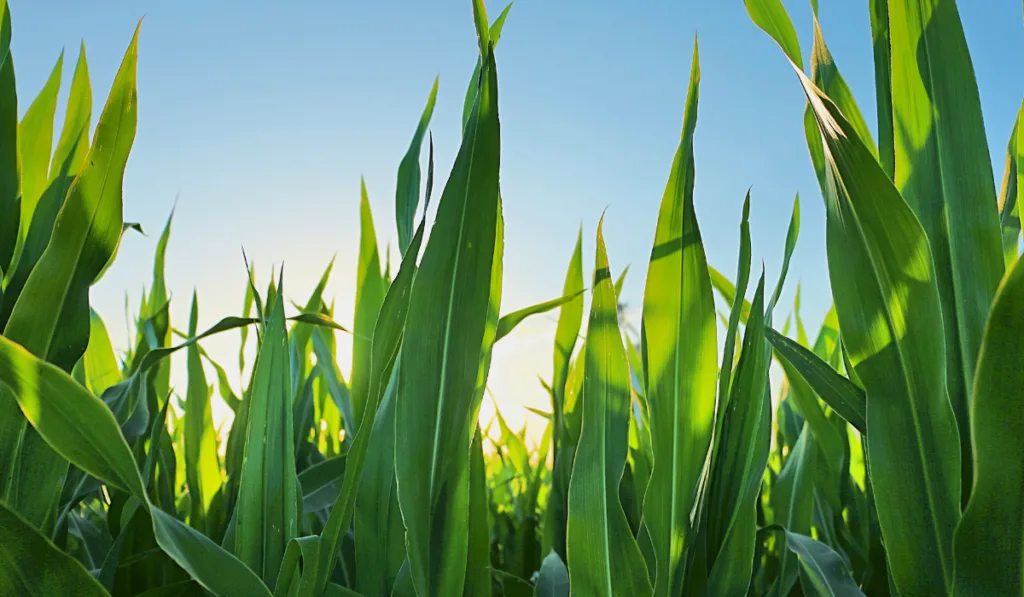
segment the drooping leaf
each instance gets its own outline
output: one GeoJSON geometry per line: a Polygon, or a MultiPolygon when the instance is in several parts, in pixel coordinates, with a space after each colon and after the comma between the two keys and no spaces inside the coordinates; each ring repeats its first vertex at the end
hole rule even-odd
{"type": "Polygon", "coordinates": [[[80,595],[84,597],[103,597],[108,594],[95,578],[76,560],[59,549],[30,524],[0,502],[0,559],[0,593],[7,595],[16,595],[28,597],[43,597],[53,595],[80,595]]]}
{"type": "Polygon", "coordinates": [[[583,290],[581,289],[573,294],[564,296],[518,310],[503,316],[498,320],[495,341],[499,340],[504,337],[509,333],[520,323],[530,316],[545,313],[562,306],[572,301],[582,295],[583,290]]]}
{"type": "Polygon", "coordinates": [[[827,197],[827,248],[832,291],[848,358],[867,393],[866,440],[881,529],[887,544],[914,545],[914,549],[890,551],[888,561],[897,587],[902,594],[946,594],[952,579],[952,533],[959,519],[960,485],[960,450],[954,415],[946,392],[945,341],[938,325],[942,315],[928,238],[924,228],[834,103],[824,96],[801,72],[797,72],[813,110],[823,143],[830,193],[827,197]],[[908,495],[923,496],[918,500],[907,500],[908,495]],[[920,570],[934,570],[933,574],[921,575],[920,570]]]}
{"type": "MultiPolygon", "coordinates": [[[[99,121],[88,164],[72,185],[64,205],[57,217],[51,240],[17,300],[4,329],[4,336],[69,372],[87,348],[90,321],[87,290],[114,250],[121,234],[121,184],[128,155],[134,138],[137,115],[135,80],[138,28],[114,81],[110,95],[99,121]]],[[[0,395],[0,460],[13,463],[21,473],[15,478],[2,480],[8,504],[31,523],[47,531],[52,522],[67,466],[27,425],[17,410],[15,401],[0,395]]],[[[49,163],[49,147],[45,159],[49,163]]]]}
{"type": "Polygon", "coordinates": [[[862,433],[866,433],[866,398],[863,390],[851,381],[839,373],[811,351],[771,329],[766,329],[766,336],[782,362],[800,376],[836,413],[862,433]]]}
{"type": "Polygon", "coordinates": [[[799,571],[803,594],[821,597],[862,597],[864,594],[852,576],[848,566],[841,556],[825,544],[807,535],[789,531],[780,525],[771,525],[764,530],[779,531],[785,538],[787,549],[797,556],[800,567],[799,571]]]}

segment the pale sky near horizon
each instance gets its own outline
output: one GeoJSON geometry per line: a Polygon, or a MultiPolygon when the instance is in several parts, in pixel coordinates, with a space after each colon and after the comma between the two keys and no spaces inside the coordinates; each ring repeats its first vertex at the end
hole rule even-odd
{"type": "MultiPolygon", "coordinates": [[[[150,285],[155,240],[178,197],[167,261],[173,325],[185,329],[193,287],[200,300],[200,329],[240,310],[245,281],[241,248],[256,263],[262,288],[273,265],[285,264],[286,292],[302,304],[333,255],[338,255],[326,296],[335,297],[338,322],[351,325],[358,237],[359,176],[366,179],[381,248],[395,245],[394,179],[435,76],[441,79],[432,128],[436,149],[438,194],[457,150],[462,101],[477,51],[469,0],[371,2],[306,0],[288,3],[225,1],[9,0],[21,113],[41,87],[63,46],[66,56],[57,119],[59,125],[80,42],[84,39],[92,77],[95,121],[137,21],[144,15],[138,52],[139,125],[124,184],[124,220],[141,222],[148,236],[127,235],[116,262],[90,295],[120,350],[126,347],[125,292],[135,313],[143,285],[150,285]]],[[[777,321],[788,312],[797,282],[801,282],[803,313],[812,334],[831,302],[824,253],[824,211],[803,140],[803,93],[780,49],[748,19],[742,0],[625,2],[517,0],[509,15],[497,53],[502,134],[502,191],[506,224],[503,313],[558,296],[578,228],[583,227],[586,270],[592,269],[596,221],[607,207],[605,230],[613,272],[630,265],[623,296],[631,322],[638,322],[646,269],[659,203],[679,136],[694,35],[699,33],[702,79],[696,143],[696,207],[709,262],[731,277],[735,274],[741,202],[749,186],[755,277],[763,260],[769,285],[775,283],[793,197],[801,193],[802,231],[777,321]]],[[[1007,69],[1024,50],[1020,0],[965,0],[958,3],[976,71],[997,185],[1002,177],[1006,142],[1024,91],[1024,80],[1007,69]]],[[[496,347],[489,384],[512,427],[540,422],[518,405],[549,408],[536,376],[550,377],[555,314],[531,319],[496,347]]],[[[826,41],[874,131],[874,85],[867,1],[822,0],[821,19],[826,41]]],[[[786,0],[806,57],[810,53],[811,21],[809,2],[786,0]]],[[[203,344],[232,373],[238,335],[231,332],[203,344]]],[[[348,376],[348,338],[338,335],[340,368],[348,376]]],[[[491,0],[486,4],[492,20],[505,5],[491,0]]]]}

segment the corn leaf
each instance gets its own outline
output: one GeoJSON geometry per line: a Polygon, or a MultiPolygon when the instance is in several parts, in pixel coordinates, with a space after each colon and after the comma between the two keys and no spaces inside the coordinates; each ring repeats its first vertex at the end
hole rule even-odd
{"type": "MultiPolygon", "coordinates": [[[[6,0],[0,0],[0,149],[0,225],[0,274],[9,271],[17,242],[21,218],[20,175],[18,159],[18,109],[13,59],[10,53],[11,29],[11,17],[6,0]]],[[[2,312],[3,300],[0,300],[0,312],[2,312]]],[[[4,275],[0,275],[1,283],[4,275]]],[[[0,299],[4,298],[0,291],[0,299]]]]}
{"type": "Polygon", "coordinates": [[[960,485],[960,450],[953,411],[946,393],[944,339],[937,326],[942,317],[929,244],[923,227],[838,108],[796,68],[821,132],[831,194],[827,198],[827,246],[831,284],[844,341],[853,368],[866,389],[867,448],[881,529],[887,544],[908,547],[890,550],[888,560],[897,589],[903,594],[947,594],[952,574],[952,533],[959,519],[960,485]],[[922,496],[917,500],[908,500],[906,496],[922,496]]]}
{"type": "Polygon", "coordinates": [[[92,391],[94,395],[101,396],[107,388],[121,381],[122,375],[117,362],[109,335],[102,319],[95,310],[90,309],[90,332],[88,345],[82,359],[86,387],[92,391]]]}
{"type": "Polygon", "coordinates": [[[463,595],[467,597],[490,597],[492,593],[490,550],[491,546],[490,504],[487,489],[487,482],[482,442],[482,431],[477,424],[470,451],[469,543],[466,577],[463,595]]]}
{"type": "Polygon", "coordinates": [[[707,495],[703,507],[708,508],[706,537],[707,571],[707,595],[745,595],[751,575],[756,533],[755,506],[768,456],[771,415],[768,382],[769,355],[764,337],[764,275],[762,271],[745,330],[741,353],[729,391],[730,395],[727,402],[719,406],[720,427],[721,433],[715,443],[707,495]]]}
{"type": "Polygon", "coordinates": [[[420,597],[457,594],[464,585],[468,536],[468,455],[474,421],[480,402],[475,400],[480,362],[485,342],[499,204],[498,179],[500,140],[499,135],[497,77],[492,51],[488,53],[482,74],[481,87],[449,180],[440,199],[436,220],[413,286],[409,303],[408,324],[402,346],[403,364],[399,371],[396,419],[396,470],[399,500],[407,531],[406,538],[412,582],[420,597]],[[438,543],[446,546],[443,554],[435,550],[438,543]]]}
{"type": "MultiPolygon", "coordinates": [[[[74,75],[65,116],[64,127],[49,172],[49,179],[32,209],[31,213],[22,215],[21,224],[27,228],[19,242],[17,261],[12,265],[5,293],[9,300],[0,309],[0,327],[8,320],[16,298],[21,294],[29,275],[38,262],[51,238],[56,217],[64,203],[71,184],[80,171],[89,148],[88,136],[92,105],[91,90],[83,46],[74,75]]],[[[50,148],[47,144],[45,159],[39,147],[33,159],[39,160],[48,159],[50,148]]],[[[42,176],[46,176],[46,165],[37,163],[33,167],[40,171],[42,176]]],[[[33,116],[38,128],[43,128],[39,119],[33,116]]],[[[49,119],[52,125],[52,111],[49,119]]],[[[27,206],[23,199],[22,207],[27,206]]]]}
{"type": "MultiPolygon", "coordinates": [[[[365,595],[390,594],[406,554],[403,525],[395,488],[395,417],[397,376],[392,374],[368,434],[369,442],[366,449],[361,480],[356,489],[354,517],[356,560],[359,567],[357,578],[359,591],[365,595]]],[[[394,367],[399,370],[402,363],[395,361],[394,367]]]]}
{"type": "Polygon", "coordinates": [[[57,98],[61,82],[64,54],[63,49],[43,88],[30,105],[19,125],[18,135],[21,175],[21,215],[18,241],[19,247],[15,249],[15,263],[25,242],[33,214],[49,179],[49,168],[53,146],[53,129],[57,98]]]}
{"type": "Polygon", "coordinates": [[[958,424],[963,470],[963,499],[969,496],[972,466],[969,415],[969,398],[987,313],[1005,269],[991,160],[986,139],[976,80],[955,0],[894,1],[889,2],[889,27],[891,38],[892,94],[895,141],[895,186],[919,219],[930,244],[944,328],[947,390],[958,424]]]}
{"type": "Polygon", "coordinates": [[[629,370],[617,320],[617,310],[602,229],[599,223],[593,290],[593,301],[589,322],[585,354],[587,373],[584,380],[583,424],[569,487],[567,538],[568,570],[573,591],[580,594],[608,597],[653,595],[643,556],[630,528],[618,495],[627,455],[630,395],[629,370]]]}
{"type": "Polygon", "coordinates": [[[798,556],[800,577],[803,594],[824,597],[861,597],[865,595],[851,575],[849,568],[841,556],[827,545],[807,535],[790,531],[780,525],[774,524],[764,528],[768,531],[778,531],[784,536],[787,550],[798,556]]]}
{"type": "MultiPolygon", "coordinates": [[[[372,215],[364,181],[361,188],[360,219],[360,245],[357,270],[355,310],[352,345],[353,358],[350,379],[350,385],[352,401],[352,411],[355,421],[362,421],[362,411],[368,400],[372,336],[374,326],[386,293],[388,283],[381,274],[377,242],[372,215]]],[[[419,188],[417,180],[416,193],[418,199],[419,188]]]]}
{"type": "Polygon", "coordinates": [[[267,586],[274,586],[288,543],[298,535],[298,489],[295,464],[291,394],[287,385],[290,377],[283,300],[275,300],[262,336],[255,364],[249,402],[248,422],[238,497],[235,552],[239,559],[262,578],[267,586]]]}
{"type": "Polygon", "coordinates": [[[1021,408],[1021,389],[1024,385],[1024,347],[1020,344],[1024,333],[1024,260],[1018,260],[1000,285],[987,322],[975,379],[971,411],[976,465],[973,492],[955,536],[955,575],[954,593],[957,597],[979,595],[1024,595],[1024,537],[1020,531],[1024,526],[1021,508],[1021,492],[1024,487],[1024,463],[1017,457],[1024,448],[1024,413],[1021,408]]]}
{"type": "Polygon", "coordinates": [[[499,340],[509,334],[513,329],[530,316],[545,313],[562,306],[574,300],[583,294],[583,288],[573,294],[567,295],[518,310],[508,314],[504,315],[498,320],[495,341],[499,340]]]}
{"type": "Polygon", "coordinates": [[[480,54],[474,68],[465,96],[462,114],[462,123],[464,132],[468,123],[477,94],[480,83],[480,74],[482,62],[487,52],[487,43],[492,44],[496,48],[500,39],[505,20],[512,6],[512,1],[507,5],[491,25],[487,28],[487,17],[483,2],[479,0],[473,0],[474,18],[480,50],[480,54]]]}
{"type": "Polygon", "coordinates": [[[0,502],[0,560],[0,593],[7,595],[19,595],[29,597],[43,597],[51,595],[72,595],[87,597],[102,597],[108,595],[101,584],[76,560],[59,549],[30,524],[0,502]]]}
{"type": "MultiPolygon", "coordinates": [[[[214,497],[220,489],[221,479],[217,453],[217,444],[210,402],[210,391],[202,364],[198,344],[193,344],[187,350],[188,381],[184,417],[184,447],[186,482],[190,499],[191,512],[190,519],[192,527],[202,531],[206,530],[205,518],[214,497]]],[[[198,311],[198,298],[194,292],[193,296],[188,335],[193,338],[197,333],[198,311]]]]}
{"type": "Polygon", "coordinates": [[[766,335],[790,380],[800,378],[841,417],[862,433],[866,433],[866,398],[863,390],[839,373],[811,351],[771,329],[766,329],[766,335]]]}
{"type": "Polygon", "coordinates": [[[539,570],[535,588],[534,597],[569,597],[569,576],[565,565],[556,553],[552,551],[545,557],[539,570]]]}
{"type": "Polygon", "coordinates": [[[891,44],[889,26],[889,0],[869,0],[870,20],[874,61],[879,159],[880,165],[887,176],[892,179],[894,173],[895,161],[894,130],[892,92],[891,44]]]}
{"type": "Polygon", "coordinates": [[[694,168],[693,139],[697,118],[700,71],[697,46],[695,42],[682,134],[661,204],[645,287],[642,334],[643,371],[654,463],[642,512],[654,548],[646,566],[653,572],[655,595],[665,597],[683,592],[685,553],[695,541],[690,522],[714,427],[717,346],[714,301],[708,267],[693,202],[694,168]]]}
{"type": "MultiPolygon", "coordinates": [[[[413,281],[417,271],[417,262],[427,219],[423,217],[399,267],[398,273],[388,289],[375,325],[371,347],[371,367],[369,392],[360,427],[364,432],[356,435],[347,456],[345,474],[341,491],[321,534],[322,542],[321,557],[312,591],[302,593],[302,597],[315,597],[324,590],[334,566],[334,557],[341,545],[342,535],[352,522],[353,508],[357,506],[357,491],[384,490],[363,480],[364,463],[372,438],[394,430],[394,418],[385,407],[386,396],[395,392],[397,362],[404,333],[413,281]],[[379,427],[378,431],[374,433],[372,429],[379,427]]],[[[378,471],[368,472],[390,487],[394,479],[394,441],[381,440],[374,443],[375,448],[390,451],[390,463],[387,454],[382,455],[384,474],[378,471]]],[[[433,146],[431,141],[425,202],[429,203],[433,177],[433,146]]],[[[391,508],[394,502],[390,500],[387,504],[376,502],[364,503],[367,508],[391,508]]],[[[373,513],[359,514],[362,519],[379,520],[373,513]]],[[[412,583],[406,571],[406,582],[412,583]]]]}
{"type": "MultiPolygon", "coordinates": [[[[771,489],[770,497],[773,519],[791,532],[810,536],[814,512],[815,487],[814,482],[818,447],[809,425],[805,422],[797,440],[789,454],[779,475],[771,489]]],[[[775,595],[789,595],[799,573],[798,561],[789,555],[789,551],[781,548],[779,556],[779,571],[775,583],[775,595]]],[[[788,542],[788,534],[784,540],[788,542]]]]}
{"type": "Polygon", "coordinates": [[[998,203],[1003,244],[1004,262],[1008,269],[1017,258],[1019,251],[1019,241],[1021,234],[1021,225],[1019,199],[1017,146],[1020,127],[1020,118],[1024,110],[1024,103],[1015,121],[1008,144],[1003,178],[998,197],[998,203]]]}
{"type": "MultiPolygon", "coordinates": [[[[134,139],[137,116],[135,80],[138,28],[114,81],[108,101],[100,118],[88,165],[75,181],[57,219],[51,240],[17,300],[4,330],[6,337],[68,372],[87,348],[89,329],[88,289],[113,252],[121,234],[121,184],[127,157],[134,139]]],[[[0,396],[2,427],[0,431],[0,460],[14,463],[9,471],[19,471],[2,480],[7,503],[27,520],[45,532],[50,530],[68,465],[31,429],[17,411],[13,400],[0,396]]]]}
{"type": "Polygon", "coordinates": [[[420,164],[420,154],[424,136],[427,130],[435,105],[439,79],[435,79],[425,107],[410,145],[399,166],[396,193],[396,203],[395,210],[399,241],[399,246],[402,256],[406,254],[413,232],[416,211],[419,202],[421,169],[420,164]]]}

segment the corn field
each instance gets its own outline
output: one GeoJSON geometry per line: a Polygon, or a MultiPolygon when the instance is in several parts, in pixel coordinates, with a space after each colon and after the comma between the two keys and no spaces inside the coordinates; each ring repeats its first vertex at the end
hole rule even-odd
{"type": "Polygon", "coordinates": [[[744,0],[751,20],[779,47],[806,99],[803,134],[826,208],[827,257],[832,306],[819,330],[805,330],[799,309],[778,305],[800,229],[799,200],[794,204],[777,281],[751,267],[748,193],[739,219],[739,263],[718,269],[706,260],[693,197],[700,75],[696,41],[678,148],[672,160],[653,236],[638,335],[621,325],[616,277],[598,224],[592,254],[584,255],[581,229],[561,288],[547,302],[509,313],[502,309],[503,217],[499,176],[502,127],[495,53],[509,7],[491,22],[481,0],[471,2],[480,53],[465,96],[461,144],[447,181],[435,181],[431,129],[436,83],[398,169],[395,209],[401,261],[383,260],[364,186],[353,329],[338,324],[326,289],[330,267],[303,305],[286,299],[284,267],[257,287],[253,267],[238,311],[199,331],[199,300],[193,293],[190,322],[172,322],[163,271],[171,221],[162,233],[129,352],[120,359],[88,295],[136,224],[123,221],[122,183],[138,122],[136,29],[92,132],[92,94],[84,47],[75,68],[62,127],[54,127],[60,68],[20,118],[10,48],[13,15],[0,2],[0,595],[291,597],[348,596],[488,597],[868,596],[1024,596],[1024,271],[1018,191],[1024,183],[1024,135],[1010,130],[1002,184],[996,187],[974,72],[955,0],[869,0],[878,119],[875,139],[826,45],[813,0],[813,44],[807,60],[781,0],[744,0]],[[545,312],[557,314],[545,432],[535,447],[501,418],[480,419],[493,347],[524,319],[545,312]],[[226,332],[257,343],[255,362],[217,363],[202,349],[205,338],[226,332]],[[337,367],[336,336],[351,334],[354,360],[348,381],[337,367]],[[177,353],[187,366],[187,387],[171,388],[170,356],[177,353]],[[222,429],[213,424],[216,400],[234,413],[222,429]],[[248,371],[238,394],[228,381],[248,371]]]}

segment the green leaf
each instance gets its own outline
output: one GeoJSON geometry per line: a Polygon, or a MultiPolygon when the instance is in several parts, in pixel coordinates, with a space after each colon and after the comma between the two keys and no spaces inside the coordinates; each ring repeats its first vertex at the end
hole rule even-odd
{"type": "MultiPolygon", "coordinates": [[[[197,343],[187,349],[187,366],[188,376],[186,400],[184,415],[184,451],[186,480],[191,508],[190,522],[193,528],[211,533],[204,522],[214,497],[221,487],[221,477],[217,454],[217,442],[210,402],[210,392],[197,343]]],[[[188,332],[190,337],[196,336],[198,317],[198,299],[194,291],[188,332]]]]}
{"type": "Polygon", "coordinates": [[[781,0],[744,0],[744,4],[751,19],[755,24],[774,38],[792,62],[802,69],[804,65],[798,38],[792,23],[782,4],[781,0]]]}
{"type": "Polygon", "coordinates": [[[136,85],[137,29],[115,79],[106,105],[100,117],[87,165],[75,180],[57,217],[52,237],[18,299],[3,334],[66,370],[70,370],[86,348],[88,337],[88,288],[112,254],[120,238],[122,224],[121,185],[128,156],[134,139],[137,117],[136,85]]]}
{"type": "Polygon", "coordinates": [[[536,582],[534,597],[569,597],[569,576],[565,565],[556,553],[552,550],[544,560],[540,568],[536,582]]]}
{"type": "Polygon", "coordinates": [[[482,83],[480,75],[482,60],[487,54],[486,46],[488,42],[492,45],[492,49],[496,48],[499,41],[505,20],[512,5],[511,1],[491,25],[485,36],[482,32],[486,26],[486,15],[484,9],[484,3],[480,0],[474,0],[474,23],[476,27],[478,40],[481,50],[480,55],[474,68],[465,97],[462,115],[463,130],[465,131],[477,96],[478,89],[482,83]]]}
{"type": "Polygon", "coordinates": [[[896,586],[902,594],[947,594],[952,578],[952,535],[960,514],[960,452],[954,414],[946,394],[945,343],[939,326],[942,316],[929,245],[924,228],[834,103],[797,69],[798,76],[812,106],[822,140],[831,192],[827,197],[827,249],[832,292],[849,360],[866,390],[867,448],[880,525],[886,544],[915,547],[890,551],[888,560],[896,586]]]}
{"type": "Polygon", "coordinates": [[[497,72],[491,52],[484,67],[480,95],[470,118],[451,175],[441,197],[436,219],[412,288],[406,332],[402,346],[403,365],[399,370],[396,422],[396,470],[399,500],[407,531],[406,538],[412,582],[420,597],[458,594],[464,583],[468,534],[468,452],[476,413],[479,363],[485,347],[492,269],[500,201],[498,183],[500,141],[498,114],[497,72]],[[446,546],[443,554],[436,550],[438,543],[446,546]]]}
{"type": "Polygon", "coordinates": [[[968,498],[972,472],[969,398],[988,309],[1005,270],[991,159],[985,133],[977,85],[955,0],[931,0],[918,3],[890,2],[889,11],[892,59],[892,94],[895,141],[895,186],[919,219],[930,244],[941,310],[945,341],[947,391],[957,419],[963,468],[963,499],[968,498]]]}
{"type": "Polygon", "coordinates": [[[788,338],[771,329],[766,329],[766,336],[787,373],[789,379],[800,378],[810,386],[836,413],[862,433],[866,433],[866,399],[864,391],[851,381],[839,373],[814,353],[788,338]]]}
{"type": "Polygon", "coordinates": [[[19,248],[15,249],[15,263],[24,244],[35,209],[49,180],[49,168],[53,146],[53,129],[57,98],[61,81],[64,54],[63,49],[43,88],[30,105],[19,125],[18,135],[21,175],[21,206],[20,227],[18,240],[19,248]]]}
{"type": "Polygon", "coordinates": [[[653,595],[643,556],[634,538],[618,495],[627,456],[630,396],[629,369],[617,319],[617,308],[602,231],[603,218],[597,232],[597,252],[593,287],[593,299],[585,349],[587,375],[584,380],[583,424],[569,487],[567,543],[568,570],[574,593],[605,597],[653,595]]]}
{"type": "MultiPolygon", "coordinates": [[[[793,532],[809,536],[814,515],[815,485],[815,464],[817,460],[817,442],[811,432],[809,424],[805,423],[795,444],[789,454],[775,483],[771,488],[770,501],[774,520],[793,532]]],[[[788,550],[782,549],[779,555],[779,572],[776,581],[776,595],[789,595],[799,573],[798,563],[789,556],[788,550]]]]}
{"type": "Polygon", "coordinates": [[[764,275],[762,271],[743,338],[742,350],[730,388],[730,396],[726,404],[719,407],[720,433],[715,443],[708,489],[702,508],[710,509],[706,513],[707,595],[745,595],[751,575],[755,543],[756,514],[755,508],[769,451],[771,412],[768,382],[769,353],[764,337],[764,275]]]}
{"type": "MultiPolygon", "coordinates": [[[[564,559],[566,553],[565,544],[565,535],[568,511],[568,483],[572,468],[571,453],[565,446],[567,440],[564,416],[564,407],[567,379],[569,374],[571,357],[578,338],[583,316],[584,298],[581,294],[561,307],[555,333],[551,394],[554,442],[552,472],[552,483],[548,501],[547,525],[550,529],[553,549],[564,559]]],[[[563,296],[581,292],[584,288],[582,253],[582,227],[580,227],[563,286],[563,296]]]]}
{"type": "Polygon", "coordinates": [[[1024,112],[1024,102],[1014,124],[1008,144],[1003,180],[999,192],[998,203],[1002,235],[1004,259],[1005,265],[1009,268],[1018,256],[1021,231],[1021,224],[1019,200],[1018,165],[1017,147],[1020,134],[1020,124],[1021,116],[1024,112]]]}
{"type": "Polygon", "coordinates": [[[104,322],[95,310],[90,309],[90,329],[89,342],[82,359],[86,385],[96,396],[101,396],[106,389],[122,380],[122,373],[118,365],[111,341],[104,322]]]}
{"type": "MultiPolygon", "coordinates": [[[[391,377],[379,406],[376,418],[372,419],[372,428],[364,431],[369,437],[361,479],[356,489],[354,516],[356,559],[358,563],[357,585],[360,592],[366,595],[386,595],[390,593],[406,555],[404,540],[404,530],[395,487],[395,416],[397,371],[393,370],[391,377]]],[[[401,363],[396,361],[394,366],[400,369],[401,363]]]]}
{"type": "Polygon", "coordinates": [[[361,187],[360,222],[360,245],[357,272],[355,310],[352,346],[353,359],[350,377],[353,415],[356,421],[362,421],[362,411],[368,400],[372,336],[374,326],[386,293],[388,282],[381,276],[377,241],[372,216],[364,182],[361,187]]]}
{"type": "MultiPolygon", "coordinates": [[[[383,403],[385,395],[395,392],[392,382],[404,332],[413,280],[417,270],[417,261],[425,229],[426,219],[424,215],[399,267],[399,271],[387,292],[375,326],[371,350],[371,367],[369,399],[360,422],[360,429],[367,430],[378,425],[377,419],[384,417],[387,430],[394,430],[394,423],[387,420],[383,403]]],[[[321,534],[323,545],[315,583],[311,592],[303,592],[302,597],[314,597],[326,587],[336,560],[334,556],[341,547],[342,535],[348,528],[352,520],[357,488],[360,483],[367,451],[374,433],[357,433],[346,458],[346,468],[341,491],[321,534]]],[[[433,172],[433,145],[431,140],[428,158],[428,170],[425,201],[429,203],[432,190],[433,172]]],[[[378,448],[389,450],[393,458],[393,441],[375,444],[378,448]]],[[[386,475],[379,477],[389,483],[394,479],[393,464],[385,464],[385,468],[391,468],[390,478],[386,475]]],[[[406,582],[411,583],[406,565],[406,582]]],[[[382,503],[375,507],[385,507],[382,503]]]]}
{"type": "Polygon", "coordinates": [[[255,574],[238,560],[204,535],[184,524],[172,516],[156,508],[150,508],[154,534],[161,549],[166,553],[194,579],[217,597],[270,597],[271,593],[255,574]]]}
{"type": "Polygon", "coordinates": [[[491,563],[490,559],[491,545],[490,506],[486,473],[486,466],[482,446],[482,432],[478,424],[470,447],[469,499],[469,521],[468,526],[469,544],[466,577],[463,595],[467,597],[490,597],[492,593],[491,580],[491,563]]]}
{"type": "Polygon", "coordinates": [[[355,434],[358,430],[357,423],[352,412],[351,394],[338,367],[333,350],[329,347],[320,330],[315,330],[312,336],[313,349],[331,397],[341,414],[345,430],[347,435],[355,434]]]}
{"type": "Polygon", "coordinates": [[[301,487],[304,512],[309,513],[316,512],[332,506],[340,493],[341,482],[346,469],[347,459],[344,455],[326,459],[303,470],[298,476],[298,480],[301,487]]]}
{"type": "Polygon", "coordinates": [[[685,554],[695,541],[689,518],[695,504],[714,425],[717,366],[717,343],[714,299],[707,262],[693,201],[694,172],[693,139],[697,118],[700,71],[696,39],[681,138],[661,204],[644,294],[642,334],[643,369],[654,461],[642,513],[653,546],[647,565],[654,575],[655,596],[666,597],[683,592],[685,554]]]}
{"type": "MultiPolygon", "coordinates": [[[[9,271],[19,235],[21,213],[20,180],[20,170],[18,156],[18,109],[13,59],[10,54],[11,28],[11,17],[6,0],[0,0],[0,157],[0,219],[0,272],[9,271]]],[[[4,279],[0,275],[0,287],[4,279]]]]}
{"type": "Polygon", "coordinates": [[[72,80],[62,130],[50,166],[50,175],[51,181],[57,176],[73,176],[81,170],[89,150],[89,133],[92,108],[92,94],[84,43],[80,47],[79,56],[72,80]]]}
{"type": "MultiPolygon", "coordinates": [[[[6,337],[65,370],[70,370],[85,350],[88,342],[89,324],[88,289],[115,248],[121,233],[121,185],[125,164],[134,138],[136,121],[135,74],[137,47],[137,29],[115,79],[110,96],[99,121],[89,163],[72,185],[64,206],[58,215],[51,240],[17,300],[4,330],[6,337]]],[[[15,463],[15,470],[23,472],[15,478],[5,480],[7,503],[32,523],[47,531],[52,522],[67,466],[26,424],[14,408],[14,401],[2,398],[3,408],[0,418],[4,423],[0,433],[0,459],[15,463]]]]}
{"type": "Polygon", "coordinates": [[[288,543],[298,535],[298,488],[295,465],[291,393],[288,386],[290,376],[283,300],[275,300],[262,335],[250,389],[247,433],[238,496],[235,552],[239,559],[262,578],[267,586],[274,586],[288,543]]]}
{"type": "MultiPolygon", "coordinates": [[[[10,299],[0,310],[0,327],[8,320],[16,298],[21,294],[29,275],[38,262],[51,238],[56,218],[65,201],[69,189],[74,179],[79,173],[89,149],[89,121],[91,117],[91,92],[83,48],[73,77],[64,126],[49,174],[49,178],[39,196],[35,197],[31,213],[22,215],[20,221],[25,228],[18,242],[17,261],[12,262],[5,293],[10,299]]],[[[50,145],[45,148],[46,156],[35,156],[40,161],[49,158],[50,145]]],[[[40,163],[35,166],[46,176],[46,163],[40,163]]],[[[23,197],[22,208],[27,207],[23,197]]],[[[53,120],[51,111],[50,124],[53,120]]]]}
{"type": "Polygon", "coordinates": [[[1024,333],[1024,260],[1018,260],[1001,283],[990,312],[980,353],[972,400],[971,420],[974,432],[975,478],[970,500],[955,534],[955,574],[954,593],[957,597],[979,595],[1024,595],[1024,575],[1021,570],[1024,559],[1024,517],[1020,508],[1021,491],[1024,486],[1024,463],[1017,457],[1024,449],[1024,414],[1020,404],[1021,390],[1024,386],[1024,346],[1020,343],[1024,333]]]}
{"type": "Polygon", "coordinates": [[[166,513],[150,505],[139,470],[110,410],[62,370],[35,357],[19,346],[0,336],[0,382],[10,387],[24,414],[42,438],[60,455],[113,488],[128,492],[136,500],[143,500],[152,518],[154,536],[161,549],[197,581],[218,597],[266,596],[270,593],[255,574],[209,539],[166,513]]]}
{"type": "Polygon", "coordinates": [[[878,155],[883,171],[891,179],[894,173],[895,161],[894,131],[892,93],[891,45],[889,26],[889,0],[869,0],[870,19],[873,47],[879,150],[878,155]]]}
{"type": "Polygon", "coordinates": [[[764,528],[784,533],[787,549],[798,557],[800,568],[800,576],[803,594],[824,597],[862,597],[864,594],[852,576],[848,566],[842,557],[825,544],[806,535],[786,530],[783,526],[775,524],[764,528]]]}
{"type": "Polygon", "coordinates": [[[509,334],[516,326],[527,318],[533,315],[545,313],[562,306],[581,296],[583,292],[583,288],[573,294],[564,296],[518,310],[503,316],[498,320],[495,341],[499,340],[509,334]]]}
{"type": "Polygon", "coordinates": [[[399,247],[403,257],[406,253],[412,237],[416,210],[419,202],[421,169],[420,164],[420,154],[424,136],[427,130],[435,105],[439,79],[435,80],[411,143],[399,166],[396,193],[396,204],[395,209],[399,240],[399,247]]]}
{"type": "Polygon", "coordinates": [[[30,524],[0,502],[0,559],[0,594],[40,597],[54,595],[67,595],[103,597],[109,595],[95,578],[75,559],[64,553],[30,524]]]}

